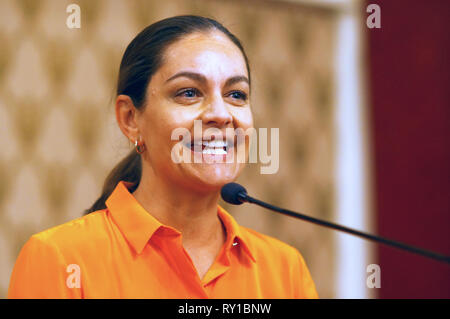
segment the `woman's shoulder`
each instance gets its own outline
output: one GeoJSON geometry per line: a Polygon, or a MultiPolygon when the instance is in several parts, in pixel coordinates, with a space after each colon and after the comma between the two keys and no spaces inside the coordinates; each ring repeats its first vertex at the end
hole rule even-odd
{"type": "Polygon", "coordinates": [[[67,289],[66,280],[75,267],[84,267],[88,261],[90,269],[98,259],[98,255],[107,250],[108,241],[104,239],[107,229],[106,210],[101,210],[72,220],[37,233],[31,236],[23,246],[17,258],[11,277],[8,293],[9,298],[35,298],[40,296],[46,298],[73,298],[80,297],[78,289],[67,289]],[[100,243],[92,246],[93,242],[100,243]]]}
{"type": "Polygon", "coordinates": [[[33,241],[38,242],[56,247],[59,249],[70,248],[87,243],[92,243],[93,240],[99,239],[106,236],[106,232],[101,230],[106,230],[108,226],[108,222],[106,216],[107,212],[104,208],[103,210],[96,211],[64,223],[39,232],[30,237],[29,241],[33,241]]]}

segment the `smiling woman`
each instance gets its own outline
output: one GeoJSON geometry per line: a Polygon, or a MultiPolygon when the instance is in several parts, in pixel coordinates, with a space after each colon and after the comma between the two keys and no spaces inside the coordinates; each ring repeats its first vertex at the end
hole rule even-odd
{"type": "Polygon", "coordinates": [[[178,16],[163,20],[149,26],[136,36],[126,49],[120,67],[115,109],[117,122],[122,132],[136,147],[107,177],[101,196],[82,217],[32,236],[22,249],[12,273],[9,292],[11,298],[249,298],[316,298],[317,293],[306,264],[298,250],[276,239],[241,226],[218,204],[221,187],[237,178],[246,164],[236,160],[238,146],[249,148],[248,139],[240,145],[226,134],[231,130],[254,128],[250,103],[250,70],[247,57],[239,40],[224,27],[214,20],[197,16],[178,16]],[[225,140],[206,134],[196,136],[184,147],[204,160],[198,162],[174,162],[170,153],[178,141],[172,139],[172,133],[179,128],[194,134],[195,123],[200,123],[204,132],[213,129],[223,134],[225,140]],[[223,162],[209,160],[228,155],[235,160],[223,162]],[[78,269],[75,274],[69,269],[78,269]]]}

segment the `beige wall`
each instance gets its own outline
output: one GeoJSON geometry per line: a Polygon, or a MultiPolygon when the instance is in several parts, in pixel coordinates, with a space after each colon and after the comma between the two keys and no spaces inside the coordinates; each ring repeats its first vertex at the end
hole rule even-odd
{"type": "MultiPolygon", "coordinates": [[[[273,4],[269,1],[135,1],[105,0],[86,1],[36,0],[22,1],[0,0],[0,194],[0,297],[5,297],[12,268],[21,246],[34,233],[78,217],[98,196],[106,174],[128,150],[128,143],[117,128],[112,111],[115,83],[121,56],[126,46],[142,28],[160,19],[179,14],[202,14],[218,19],[241,39],[247,51],[252,67],[252,105],[256,127],[280,129],[280,168],[275,175],[260,175],[259,164],[251,164],[239,179],[255,197],[320,218],[333,219],[335,210],[334,182],[333,91],[333,67],[335,20],[332,12],[288,5],[273,4]],[[73,2],[81,5],[82,29],[67,29],[66,24],[66,6],[73,2]]],[[[331,231],[251,206],[227,207],[241,224],[280,239],[298,248],[306,259],[321,297],[334,297],[335,261],[333,235],[331,231]]]]}

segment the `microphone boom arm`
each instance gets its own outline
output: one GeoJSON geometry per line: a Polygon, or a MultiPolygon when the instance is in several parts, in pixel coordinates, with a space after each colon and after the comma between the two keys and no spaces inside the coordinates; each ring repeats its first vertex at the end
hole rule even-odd
{"type": "Polygon", "coordinates": [[[316,224],[354,235],[369,240],[377,242],[417,254],[443,262],[450,264],[450,257],[437,253],[409,245],[396,241],[363,232],[350,228],[322,220],[298,213],[285,209],[280,208],[251,197],[243,191],[240,191],[237,195],[238,199],[243,202],[249,202],[285,215],[297,218],[316,224]]]}

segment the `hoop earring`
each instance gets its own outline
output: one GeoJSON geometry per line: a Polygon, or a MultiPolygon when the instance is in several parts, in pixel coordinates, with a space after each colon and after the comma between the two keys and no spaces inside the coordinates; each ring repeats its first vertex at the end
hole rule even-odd
{"type": "Polygon", "coordinates": [[[135,142],[135,147],[136,151],[138,154],[142,154],[145,150],[144,143],[138,143],[137,139],[135,142]]]}

